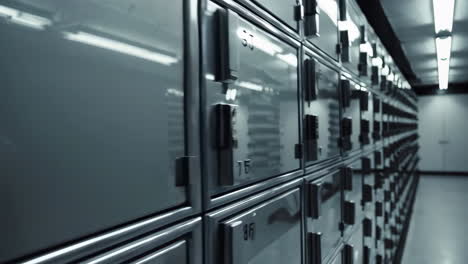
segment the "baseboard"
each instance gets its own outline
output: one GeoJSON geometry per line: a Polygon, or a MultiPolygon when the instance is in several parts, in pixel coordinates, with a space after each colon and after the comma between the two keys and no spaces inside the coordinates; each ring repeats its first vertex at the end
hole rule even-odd
{"type": "Polygon", "coordinates": [[[419,173],[422,176],[438,175],[439,176],[468,176],[468,172],[456,171],[428,171],[420,170],[419,173]]]}

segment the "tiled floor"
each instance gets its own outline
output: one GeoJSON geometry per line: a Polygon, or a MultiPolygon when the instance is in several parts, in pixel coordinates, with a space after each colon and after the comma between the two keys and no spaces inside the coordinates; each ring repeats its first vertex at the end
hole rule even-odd
{"type": "Polygon", "coordinates": [[[468,177],[436,176],[422,176],[421,178],[414,209],[412,221],[410,227],[403,258],[403,264],[463,264],[468,263],[468,177]]]}

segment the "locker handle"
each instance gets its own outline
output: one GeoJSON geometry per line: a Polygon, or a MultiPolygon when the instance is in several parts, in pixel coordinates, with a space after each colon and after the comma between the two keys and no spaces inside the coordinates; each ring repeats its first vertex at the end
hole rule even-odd
{"type": "Polygon", "coordinates": [[[359,96],[360,102],[360,107],[361,111],[368,111],[369,107],[368,105],[369,99],[369,93],[365,91],[360,91],[360,98],[359,96]]]}
{"type": "Polygon", "coordinates": [[[341,168],[342,181],[343,189],[346,191],[352,191],[353,189],[353,173],[351,168],[349,167],[345,167],[341,168]]]}
{"type": "Polygon", "coordinates": [[[309,185],[309,209],[308,207],[309,217],[310,217],[314,219],[319,219],[321,214],[321,206],[322,202],[321,195],[322,187],[323,187],[322,183],[312,183],[310,184],[309,185]]]}
{"type": "Polygon", "coordinates": [[[305,79],[304,92],[304,97],[306,102],[310,102],[317,99],[317,84],[318,80],[317,71],[317,61],[314,59],[306,59],[304,62],[305,79]]]}
{"type": "Polygon", "coordinates": [[[320,35],[320,9],[317,0],[306,0],[304,10],[305,8],[304,17],[305,17],[304,26],[305,36],[310,37],[319,37],[320,35]]]}
{"type": "Polygon", "coordinates": [[[363,235],[366,237],[371,237],[372,235],[372,220],[368,218],[365,218],[363,221],[363,235]]]}
{"type": "Polygon", "coordinates": [[[319,232],[317,233],[309,233],[308,235],[309,249],[309,255],[311,264],[321,264],[322,257],[321,254],[321,238],[322,234],[319,232]]]}
{"type": "Polygon", "coordinates": [[[305,160],[308,161],[313,161],[318,159],[318,145],[317,140],[319,137],[318,124],[319,126],[318,120],[318,116],[312,115],[305,115],[304,120],[304,134],[305,156],[305,160]]]}
{"type": "Polygon", "coordinates": [[[215,77],[215,81],[226,83],[232,83],[238,79],[239,66],[240,62],[237,40],[237,32],[235,32],[239,27],[239,18],[237,14],[230,10],[221,9],[216,11],[215,16],[217,23],[216,31],[217,35],[218,65],[215,77]]]}
{"type": "Polygon", "coordinates": [[[371,185],[367,184],[366,183],[363,187],[363,203],[372,202],[373,198],[373,189],[371,185]]]}
{"type": "Polygon", "coordinates": [[[216,146],[218,150],[219,159],[218,162],[219,175],[220,175],[219,183],[222,185],[229,185],[229,186],[234,184],[234,175],[233,168],[234,158],[233,149],[237,144],[237,140],[234,136],[234,125],[237,113],[235,105],[225,104],[218,104],[215,106],[216,118],[216,146]]]}
{"type": "Polygon", "coordinates": [[[344,247],[344,264],[353,264],[354,262],[354,247],[352,245],[346,244],[344,247]]]}
{"type": "Polygon", "coordinates": [[[344,204],[344,223],[348,225],[353,225],[355,224],[356,212],[356,207],[354,202],[352,201],[345,201],[344,204]]]}
{"type": "Polygon", "coordinates": [[[343,109],[344,108],[346,108],[350,106],[351,98],[351,84],[349,80],[344,79],[340,81],[340,86],[341,94],[340,92],[341,97],[341,101],[343,109]]]}

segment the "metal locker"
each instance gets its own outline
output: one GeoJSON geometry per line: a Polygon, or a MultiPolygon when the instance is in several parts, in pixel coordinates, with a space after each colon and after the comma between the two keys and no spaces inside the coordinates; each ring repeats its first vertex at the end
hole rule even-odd
{"type": "MultiPolygon", "coordinates": [[[[266,0],[235,0],[243,4],[248,5],[252,5],[252,3],[269,13],[268,20],[273,20],[278,19],[284,24],[291,29],[298,33],[299,29],[298,21],[303,19],[304,13],[304,9],[300,2],[302,0],[286,0],[282,1],[266,0]]],[[[261,13],[260,11],[255,13],[261,13]]]]}
{"type": "MultiPolygon", "coordinates": [[[[314,181],[307,181],[306,175],[305,215],[306,213],[306,242],[308,263],[327,263],[331,258],[333,253],[339,247],[341,239],[341,232],[340,228],[341,220],[341,175],[339,169],[314,181]]],[[[316,177],[314,174],[307,177],[311,179],[316,177]]]]}
{"type": "Polygon", "coordinates": [[[361,144],[360,140],[361,128],[360,101],[360,97],[363,91],[359,83],[358,83],[343,76],[342,75],[340,83],[340,91],[342,107],[342,112],[341,116],[342,120],[341,138],[340,142],[341,148],[344,153],[349,156],[357,153],[360,149],[361,144]]]}
{"type": "Polygon", "coordinates": [[[296,152],[299,142],[298,66],[298,50],[299,44],[285,36],[281,39],[257,26],[256,22],[250,22],[239,14],[229,9],[223,8],[212,2],[208,2],[204,15],[205,21],[205,80],[206,84],[204,114],[204,149],[206,164],[207,190],[210,197],[236,189],[246,185],[287,173],[293,176],[300,175],[300,160],[296,152]]]}
{"type": "Polygon", "coordinates": [[[113,263],[170,264],[174,263],[189,264],[202,264],[202,244],[203,244],[201,231],[202,223],[201,217],[194,218],[180,222],[164,229],[157,229],[155,224],[157,216],[154,218],[137,222],[106,233],[71,244],[32,259],[28,259],[20,263],[31,264],[76,263],[98,264],[113,263]]]}
{"type": "Polygon", "coordinates": [[[224,207],[207,215],[205,221],[207,236],[205,252],[207,264],[261,264],[265,263],[280,264],[285,263],[302,264],[302,217],[300,179],[267,191],[246,199],[235,204],[224,207]]]}
{"type": "Polygon", "coordinates": [[[340,55],[343,66],[356,75],[359,75],[360,49],[362,40],[361,26],[365,25],[364,24],[361,11],[355,2],[351,0],[340,0],[340,14],[339,29],[340,35],[341,51],[340,55]]]}
{"type": "Polygon", "coordinates": [[[125,223],[164,212],[173,211],[160,219],[161,224],[198,212],[200,191],[198,156],[198,80],[198,29],[196,14],[197,2],[179,0],[167,2],[144,0],[132,3],[125,1],[99,1],[89,0],[66,2],[57,0],[45,1],[20,0],[4,2],[0,5],[2,11],[10,15],[0,16],[0,33],[5,41],[0,42],[2,75],[7,77],[1,85],[0,120],[2,129],[1,158],[2,189],[0,196],[3,217],[0,232],[7,241],[1,241],[0,262],[10,260],[106,230],[125,223]]]}
{"type": "Polygon", "coordinates": [[[339,44],[338,23],[338,19],[339,9],[337,0],[303,0],[304,8],[305,12],[304,17],[304,34],[309,43],[311,43],[316,46],[327,55],[335,60],[338,60],[338,54],[337,45],[339,44]]]}
{"type": "Polygon", "coordinates": [[[306,166],[318,163],[318,162],[335,158],[340,155],[340,149],[338,143],[340,135],[340,117],[338,87],[339,85],[339,76],[337,72],[321,63],[311,56],[306,55],[303,65],[303,73],[304,85],[303,89],[304,119],[304,129],[303,133],[304,141],[304,158],[306,166]],[[314,117],[317,121],[314,126],[307,126],[307,119],[314,117]]]}

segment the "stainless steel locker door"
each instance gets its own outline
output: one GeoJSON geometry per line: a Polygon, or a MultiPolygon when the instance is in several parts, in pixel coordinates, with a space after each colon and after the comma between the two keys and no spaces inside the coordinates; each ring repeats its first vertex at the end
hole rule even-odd
{"type": "Polygon", "coordinates": [[[163,230],[128,243],[99,255],[79,262],[85,264],[112,264],[121,263],[144,264],[202,264],[202,249],[201,222],[201,218],[187,221],[170,228],[163,230]]]}
{"type": "Polygon", "coordinates": [[[306,56],[304,63],[304,112],[304,116],[303,120],[304,126],[304,159],[307,165],[311,165],[318,162],[335,157],[340,155],[340,149],[338,143],[340,135],[340,114],[338,88],[339,84],[339,74],[332,69],[320,63],[311,56],[306,56]]]}
{"type": "Polygon", "coordinates": [[[351,0],[338,0],[343,3],[345,3],[341,5],[339,26],[341,47],[341,61],[346,68],[354,74],[359,75],[359,66],[360,46],[362,42],[361,26],[363,25],[361,17],[363,16],[360,10],[355,2],[351,0]]]}
{"type": "Polygon", "coordinates": [[[326,54],[332,58],[338,61],[337,45],[339,44],[338,23],[338,17],[339,13],[338,2],[337,0],[303,0],[306,12],[304,19],[304,33],[308,41],[316,46],[326,54]],[[314,9],[313,5],[317,5],[319,6],[314,9]]]}
{"type": "Polygon", "coordinates": [[[242,2],[252,2],[258,5],[263,8],[288,25],[288,26],[296,31],[299,31],[298,26],[298,22],[295,16],[295,10],[300,0],[285,0],[281,1],[269,0],[236,0],[242,2]]]}
{"type": "Polygon", "coordinates": [[[307,232],[308,261],[316,261],[310,263],[320,263],[319,260],[325,263],[330,259],[331,255],[339,246],[341,239],[341,232],[340,228],[341,220],[341,176],[339,171],[315,181],[306,183],[307,193],[305,202],[307,219],[307,232]],[[318,255],[321,259],[315,259],[318,255]]]}
{"type": "Polygon", "coordinates": [[[205,11],[206,25],[206,60],[205,79],[206,83],[205,124],[205,140],[204,144],[207,163],[208,189],[210,195],[226,192],[252,182],[295,171],[300,170],[300,160],[295,157],[295,147],[299,142],[298,65],[297,48],[269,33],[230,10],[209,2],[205,11]]]}
{"type": "Polygon", "coordinates": [[[220,224],[223,234],[224,255],[223,264],[261,264],[265,263],[280,264],[286,263],[297,264],[302,263],[301,242],[301,221],[300,192],[298,188],[269,201],[261,204],[238,215],[233,216],[225,220],[220,224]]]}
{"type": "Polygon", "coordinates": [[[160,212],[185,207],[184,212],[192,210],[188,207],[201,202],[190,198],[191,194],[198,199],[197,165],[192,166],[192,156],[198,155],[192,138],[197,133],[194,125],[193,111],[197,109],[195,91],[198,83],[187,58],[196,62],[196,54],[183,46],[189,42],[198,53],[197,44],[192,34],[184,35],[184,30],[196,34],[197,24],[184,23],[185,14],[193,16],[194,1],[177,0],[168,2],[144,0],[135,2],[106,0],[102,1],[88,0],[65,2],[57,0],[43,1],[19,0],[0,3],[0,49],[0,73],[2,77],[0,112],[2,154],[0,158],[2,179],[0,194],[0,204],[2,208],[0,262],[11,259],[82,237],[160,212]],[[193,80],[188,90],[185,81],[193,80]]]}

